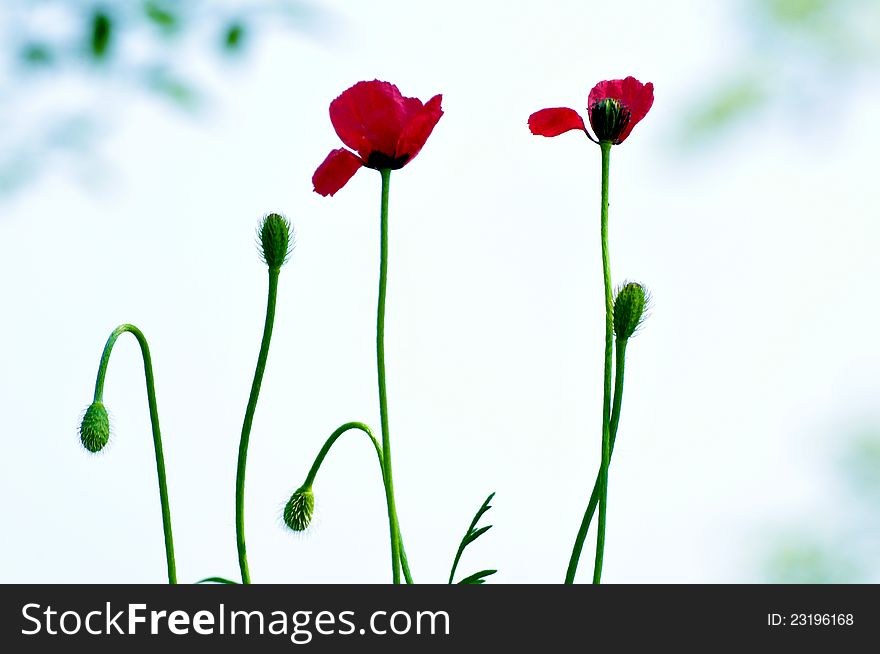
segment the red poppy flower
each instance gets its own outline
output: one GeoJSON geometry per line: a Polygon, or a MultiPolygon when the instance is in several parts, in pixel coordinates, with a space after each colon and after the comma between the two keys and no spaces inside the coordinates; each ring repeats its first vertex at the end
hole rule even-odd
{"type": "Polygon", "coordinates": [[[333,196],[363,166],[375,169],[399,169],[411,161],[421,150],[443,113],[441,106],[442,95],[436,95],[424,104],[419,99],[403,97],[395,85],[375,80],[360,82],[345,91],[331,103],[329,111],[332,124],[343,143],[351,149],[340,148],[332,151],[315,172],[312,179],[315,191],[324,196],[333,196]]]}
{"type": "MultiPolygon", "coordinates": [[[[644,118],[653,104],[653,83],[643,84],[631,76],[627,78],[600,82],[591,90],[588,100],[588,116],[597,140],[620,144],[627,138],[636,124],[644,118]]],[[[530,116],[529,125],[531,132],[536,135],[551,137],[576,129],[584,131],[590,137],[583,119],[575,110],[568,108],[551,108],[538,111],[530,116]]]]}

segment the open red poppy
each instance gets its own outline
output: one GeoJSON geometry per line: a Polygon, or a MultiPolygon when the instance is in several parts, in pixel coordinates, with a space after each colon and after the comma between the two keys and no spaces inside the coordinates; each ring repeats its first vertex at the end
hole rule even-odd
{"type": "MultiPolygon", "coordinates": [[[[644,118],[653,104],[653,83],[643,84],[631,76],[627,78],[600,82],[591,90],[588,100],[588,116],[597,140],[619,144],[627,138],[636,124],[644,118]]],[[[548,137],[553,137],[572,130],[582,130],[590,137],[583,119],[575,110],[568,108],[547,108],[534,113],[529,117],[529,127],[533,134],[548,137]]]]}
{"type": "Polygon", "coordinates": [[[341,189],[362,166],[377,169],[399,169],[411,161],[421,150],[443,113],[441,106],[442,95],[436,95],[424,104],[420,100],[402,96],[396,85],[376,80],[359,82],[345,91],[330,104],[330,119],[342,142],[351,150],[343,148],[333,150],[315,172],[312,179],[315,191],[324,196],[331,196],[341,189]]]}

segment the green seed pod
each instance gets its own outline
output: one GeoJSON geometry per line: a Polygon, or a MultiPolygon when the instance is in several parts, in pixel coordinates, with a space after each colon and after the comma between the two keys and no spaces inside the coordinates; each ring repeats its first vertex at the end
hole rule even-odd
{"type": "Polygon", "coordinates": [[[645,288],[640,283],[628,282],[619,288],[614,303],[613,315],[615,336],[621,340],[626,340],[633,336],[646,317],[646,311],[650,298],[645,288]]]}
{"type": "Polygon", "coordinates": [[[589,108],[589,118],[597,139],[601,142],[605,141],[617,144],[621,141],[621,137],[629,124],[631,119],[631,111],[618,100],[613,98],[603,98],[589,108]]]}
{"type": "Polygon", "coordinates": [[[80,438],[83,446],[89,451],[93,453],[101,451],[106,445],[109,439],[110,433],[110,428],[109,417],[104,405],[100,402],[96,401],[89,406],[84,415],[80,427],[80,438]]]}
{"type": "Polygon", "coordinates": [[[278,213],[271,213],[264,217],[260,224],[258,231],[262,260],[272,269],[279,269],[287,261],[293,246],[292,227],[289,221],[278,213]]]}
{"type": "Polygon", "coordinates": [[[283,513],[283,519],[285,524],[292,530],[296,532],[304,531],[309,525],[313,516],[314,510],[314,495],[311,487],[301,487],[294,492],[285,506],[283,513]]]}

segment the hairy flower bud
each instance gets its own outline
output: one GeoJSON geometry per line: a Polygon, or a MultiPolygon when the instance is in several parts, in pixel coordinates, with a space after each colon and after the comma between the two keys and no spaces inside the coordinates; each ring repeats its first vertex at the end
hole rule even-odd
{"type": "Polygon", "coordinates": [[[278,213],[271,213],[264,217],[260,224],[258,230],[262,260],[272,269],[278,269],[287,261],[293,246],[292,228],[290,222],[278,213]]]}
{"type": "Polygon", "coordinates": [[[613,315],[615,336],[619,339],[625,340],[630,338],[644,321],[650,298],[645,288],[641,284],[633,282],[627,282],[618,291],[614,302],[613,315]]]}
{"type": "Polygon", "coordinates": [[[301,487],[294,492],[285,506],[283,513],[283,519],[285,524],[292,530],[298,532],[304,531],[309,525],[313,516],[314,508],[314,495],[311,487],[301,487]]]}
{"type": "Polygon", "coordinates": [[[109,439],[110,433],[110,428],[109,417],[103,403],[96,401],[89,406],[84,415],[80,427],[80,438],[83,446],[89,451],[93,453],[101,451],[106,445],[109,439]]]}

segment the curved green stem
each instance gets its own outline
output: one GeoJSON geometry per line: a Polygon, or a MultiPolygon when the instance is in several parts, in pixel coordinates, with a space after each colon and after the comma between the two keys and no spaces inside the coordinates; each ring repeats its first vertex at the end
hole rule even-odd
{"type": "MultiPolygon", "coordinates": [[[[368,436],[375,449],[382,474],[387,500],[388,485],[384,483],[385,475],[385,469],[382,448],[369,426],[360,422],[348,422],[336,429],[328,438],[318,454],[301,488],[312,488],[317,474],[325,458],[332,447],[341,435],[350,430],[359,430],[368,436]]],[[[403,540],[398,525],[397,534],[400,545],[401,564],[406,582],[411,585],[413,582],[403,544],[403,540]]]]}
{"type": "Polygon", "coordinates": [[[383,464],[383,480],[386,487],[386,496],[390,532],[393,584],[400,584],[400,546],[398,521],[394,496],[386,385],[384,341],[384,332],[388,258],[388,208],[390,177],[391,171],[387,169],[380,170],[382,182],[380,220],[380,272],[377,311],[376,343],[378,384],[382,440],[383,464]]]}
{"type": "Polygon", "coordinates": [[[154,446],[163,525],[168,579],[170,584],[176,584],[177,580],[170,512],[164,458],[157,406],[151,357],[149,347],[145,337],[138,328],[130,324],[123,324],[113,331],[105,345],[99,366],[94,395],[94,401],[103,403],[103,390],[106,373],[111,353],[115,343],[120,335],[127,332],[132,334],[138,341],[143,359],[148,401],[154,446]]]}
{"type": "MultiPolygon", "coordinates": [[[[601,478],[599,473],[597,477],[579,530],[566,574],[565,583],[570,585],[574,582],[581,552],[599,500],[601,478]]],[[[625,355],[627,340],[616,340],[615,357],[616,362],[613,403],[610,422],[610,449],[612,454],[616,440],[620,416],[624,381],[625,355]]]]}
{"type": "Polygon", "coordinates": [[[369,426],[361,422],[352,421],[344,424],[337,428],[328,438],[320,450],[313,463],[302,486],[304,488],[309,488],[313,486],[316,476],[328,453],[338,439],[346,432],[352,430],[359,430],[368,436],[376,451],[380,466],[380,469],[383,465],[383,459],[381,446],[373,434],[369,426]]]}
{"type": "Polygon", "coordinates": [[[244,502],[245,476],[249,439],[266,364],[273,329],[280,268],[270,268],[267,305],[264,329],[258,359],[242,429],[238,458],[236,481],[236,540],[242,583],[249,584],[250,580],[246,550],[244,527],[244,502]]]}
{"type": "Polygon", "coordinates": [[[606,317],[603,396],[602,442],[601,457],[599,511],[596,552],[593,579],[594,584],[600,584],[604,554],[608,488],[608,471],[610,460],[610,406],[611,402],[613,333],[613,293],[611,283],[608,241],[608,215],[610,155],[612,145],[609,141],[600,143],[602,155],[601,208],[601,241],[606,317]]]}

